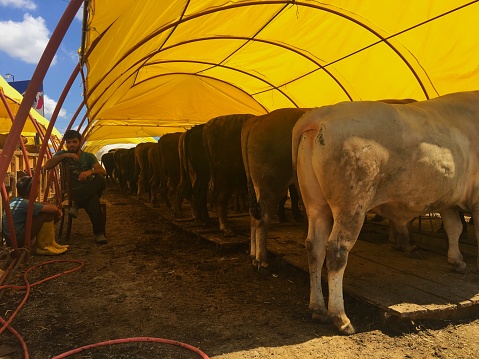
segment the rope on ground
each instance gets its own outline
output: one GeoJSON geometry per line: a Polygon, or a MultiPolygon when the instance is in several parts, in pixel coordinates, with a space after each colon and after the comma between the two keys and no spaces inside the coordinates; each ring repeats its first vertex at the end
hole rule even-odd
{"type": "Polygon", "coordinates": [[[201,356],[201,358],[206,359],[210,359],[207,355],[198,348],[195,347],[188,344],[173,340],[160,338],[148,337],[133,337],[131,338],[126,338],[106,341],[88,345],[74,349],[54,357],[51,359],[60,359],[65,358],[73,354],[79,353],[83,351],[99,347],[120,344],[135,342],[155,342],[164,344],[168,344],[182,347],[194,352],[201,356]]]}
{"type": "Polygon", "coordinates": [[[0,290],[7,289],[16,289],[18,290],[25,289],[25,295],[23,299],[17,308],[10,317],[7,321],[0,317],[0,321],[3,325],[0,329],[0,335],[7,329],[18,339],[24,351],[24,359],[28,359],[29,357],[28,349],[25,342],[19,333],[13,329],[10,325],[14,318],[25,304],[30,292],[31,288],[47,281],[58,277],[62,275],[71,273],[83,267],[84,263],[78,260],[52,260],[31,267],[24,273],[23,277],[25,284],[24,286],[12,285],[4,285],[0,286],[0,290]],[[72,269],[61,272],[49,277],[43,279],[32,284],[29,283],[28,278],[28,274],[35,269],[47,265],[56,263],[78,263],[79,265],[72,269]]]}

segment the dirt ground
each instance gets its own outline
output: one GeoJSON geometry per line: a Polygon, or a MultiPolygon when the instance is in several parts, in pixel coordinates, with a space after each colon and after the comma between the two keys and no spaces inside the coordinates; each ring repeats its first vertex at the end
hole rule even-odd
{"type": "MultiPolygon", "coordinates": [[[[479,320],[475,318],[458,321],[426,321],[383,326],[376,310],[351,298],[346,298],[346,310],[359,332],[351,336],[341,336],[332,326],[313,322],[308,311],[309,284],[307,274],[298,270],[272,265],[272,274],[266,279],[260,279],[251,266],[247,247],[220,250],[212,243],[179,230],[137,199],[120,192],[116,185],[109,185],[104,196],[107,201],[107,236],[110,243],[102,246],[94,243],[88,218],[83,210],[74,222],[70,248],[65,254],[55,257],[34,256],[20,269],[14,282],[21,285],[24,271],[37,264],[52,260],[75,260],[84,263],[80,270],[59,277],[33,287],[25,305],[14,319],[12,325],[25,339],[31,359],[51,358],[79,347],[111,340],[139,337],[168,339],[188,344],[203,351],[208,357],[220,359],[259,358],[477,358],[479,350],[479,320]]],[[[199,354],[179,346],[150,341],[100,346],[69,356],[73,358],[200,358],[199,354]]],[[[77,261],[48,264],[34,270],[27,276],[30,283],[78,266],[77,261]]],[[[23,351],[17,339],[6,330],[0,336],[0,358],[23,358],[23,351]]],[[[0,299],[0,314],[7,319],[20,303],[26,292],[22,290],[8,290],[0,299]]]]}

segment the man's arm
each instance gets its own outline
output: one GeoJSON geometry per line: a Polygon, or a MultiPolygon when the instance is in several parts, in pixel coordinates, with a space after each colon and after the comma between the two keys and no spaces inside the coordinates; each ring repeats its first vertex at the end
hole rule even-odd
{"type": "Polygon", "coordinates": [[[74,160],[78,160],[79,156],[74,153],[65,152],[65,153],[55,156],[51,157],[53,158],[48,159],[44,166],[45,170],[50,170],[54,168],[55,167],[66,158],[73,158],[74,160]]]}
{"type": "Polygon", "coordinates": [[[44,204],[40,212],[47,213],[52,213],[58,215],[56,216],[61,216],[62,214],[62,212],[56,205],[52,204],[44,204]]]}
{"type": "Polygon", "coordinates": [[[92,174],[99,174],[105,176],[107,175],[106,171],[103,166],[99,163],[98,162],[93,165],[93,169],[92,174]]]}
{"type": "Polygon", "coordinates": [[[86,180],[90,175],[101,175],[106,176],[106,171],[98,162],[93,165],[93,169],[91,170],[85,171],[81,173],[80,172],[79,180],[82,181],[86,180]]]}

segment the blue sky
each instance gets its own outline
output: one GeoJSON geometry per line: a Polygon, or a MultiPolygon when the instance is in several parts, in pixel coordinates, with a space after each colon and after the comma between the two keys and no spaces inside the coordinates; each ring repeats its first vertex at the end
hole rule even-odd
{"type": "MultiPolygon", "coordinates": [[[[49,39],[68,4],[68,0],[0,0],[0,73],[9,83],[13,78],[6,78],[6,74],[12,74],[15,81],[29,80],[34,72],[37,64],[49,39]]],[[[65,36],[52,64],[45,77],[43,84],[45,99],[45,117],[49,119],[58,99],[78,60],[78,50],[81,44],[81,17],[84,11],[81,7],[65,36]]],[[[67,96],[55,125],[58,130],[63,133],[82,100],[81,79],[79,75],[67,96]]],[[[84,110],[75,123],[74,128],[82,118],[84,110]]]]}

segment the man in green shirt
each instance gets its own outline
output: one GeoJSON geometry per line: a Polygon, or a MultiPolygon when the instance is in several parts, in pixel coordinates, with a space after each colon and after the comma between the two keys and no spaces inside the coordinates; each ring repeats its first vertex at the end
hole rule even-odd
{"type": "Polygon", "coordinates": [[[77,130],[70,130],[65,133],[64,138],[67,150],[58,151],[53,157],[46,162],[45,169],[49,170],[52,169],[63,161],[67,161],[70,169],[70,189],[73,202],[68,214],[74,218],[78,216],[77,212],[79,208],[84,208],[88,215],[92,224],[96,243],[101,244],[106,244],[105,231],[105,224],[100,205],[100,198],[102,193],[106,186],[105,175],[106,177],[106,171],[101,165],[92,153],[81,151],[81,144],[82,136],[77,130]]]}

